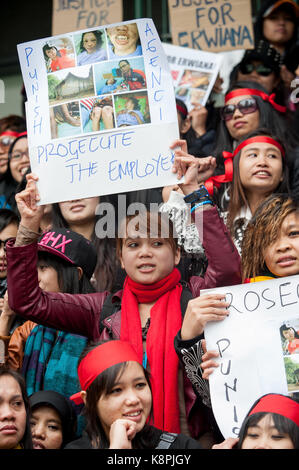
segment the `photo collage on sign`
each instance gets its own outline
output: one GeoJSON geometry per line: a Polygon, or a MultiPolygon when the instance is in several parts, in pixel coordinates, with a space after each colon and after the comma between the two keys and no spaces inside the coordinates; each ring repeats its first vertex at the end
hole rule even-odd
{"type": "Polygon", "coordinates": [[[288,393],[299,392],[299,319],[297,320],[287,321],[280,325],[280,333],[283,355],[285,369],[287,381],[288,389],[288,393]]]}
{"type": "MultiPolygon", "coordinates": [[[[184,70],[183,74],[175,90],[176,97],[192,107],[198,104],[202,104],[203,100],[205,96],[211,80],[212,73],[203,72],[194,70],[184,70]]],[[[172,71],[172,75],[174,79],[177,74],[175,72],[177,71],[172,71]]]]}
{"type": "Polygon", "coordinates": [[[53,38],[43,45],[43,54],[47,71],[49,105],[51,132],[51,138],[71,137],[88,133],[98,132],[116,128],[146,124],[151,122],[144,62],[137,23],[129,23],[95,30],[71,34],[53,38]]]}

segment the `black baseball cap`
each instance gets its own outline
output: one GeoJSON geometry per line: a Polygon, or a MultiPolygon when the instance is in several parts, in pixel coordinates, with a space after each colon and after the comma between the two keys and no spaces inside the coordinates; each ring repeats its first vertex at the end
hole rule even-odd
{"type": "Polygon", "coordinates": [[[51,254],[59,257],[75,266],[80,267],[90,280],[95,269],[97,261],[97,253],[92,243],[87,239],[78,233],[64,228],[53,228],[49,231],[43,233],[38,242],[38,250],[47,252],[51,254]]]}

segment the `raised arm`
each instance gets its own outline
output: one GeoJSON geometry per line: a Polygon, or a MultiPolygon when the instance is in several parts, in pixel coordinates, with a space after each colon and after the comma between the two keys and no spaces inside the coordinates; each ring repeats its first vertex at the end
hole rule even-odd
{"type": "Polygon", "coordinates": [[[27,319],[43,325],[85,336],[93,340],[99,338],[99,317],[102,306],[107,293],[87,294],[81,294],[49,293],[42,291],[39,287],[37,269],[37,240],[39,236],[38,232],[43,211],[42,207],[36,205],[39,198],[36,186],[37,178],[32,174],[27,177],[27,184],[25,190],[16,195],[16,200],[21,217],[20,225],[15,243],[11,240],[7,245],[7,278],[9,305],[15,313],[27,319]]]}

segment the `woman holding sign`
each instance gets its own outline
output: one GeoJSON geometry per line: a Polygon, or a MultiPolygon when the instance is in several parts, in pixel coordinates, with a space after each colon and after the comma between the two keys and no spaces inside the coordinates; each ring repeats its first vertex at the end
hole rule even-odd
{"type": "MultiPolygon", "coordinates": [[[[150,368],[153,388],[154,426],[170,432],[178,432],[185,429],[194,437],[199,438],[206,432],[211,430],[211,417],[201,415],[202,409],[191,389],[191,384],[181,372],[172,341],[182,325],[182,313],[186,307],[181,304],[183,290],[177,265],[180,259],[180,252],[169,219],[157,213],[155,218],[148,212],[126,218],[122,226],[123,231],[117,241],[117,248],[121,264],[127,274],[124,289],[109,297],[111,310],[105,319],[101,315],[108,292],[75,296],[58,293],[53,294],[39,290],[36,278],[36,235],[42,214],[42,207],[35,204],[38,199],[35,176],[31,175],[25,190],[17,195],[18,208],[21,214],[21,225],[31,231],[32,236],[24,240],[18,231],[16,246],[7,247],[9,300],[14,311],[39,323],[86,336],[91,340],[111,338],[128,341],[133,345],[145,367],[150,368]],[[28,277],[22,284],[22,292],[17,287],[22,260],[27,263],[24,271],[28,277]]],[[[210,168],[202,160],[194,157],[184,156],[185,142],[177,141],[183,150],[177,150],[175,169],[180,180],[184,168],[188,170],[181,188],[192,206],[191,210],[199,233],[203,230],[203,243],[209,263],[204,278],[193,276],[188,286],[191,296],[198,296],[202,288],[240,283],[239,266],[239,256],[215,207],[204,191],[199,191],[198,174],[205,180],[211,173],[210,168]],[[221,236],[221,248],[218,244],[221,236]]],[[[226,316],[225,305],[217,296],[217,314],[226,316]]]]}

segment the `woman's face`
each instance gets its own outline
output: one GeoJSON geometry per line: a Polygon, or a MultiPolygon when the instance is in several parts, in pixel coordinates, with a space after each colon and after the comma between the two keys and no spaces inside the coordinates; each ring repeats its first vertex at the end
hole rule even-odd
{"type": "Polygon", "coordinates": [[[286,330],[283,330],[283,335],[288,341],[292,341],[295,337],[294,329],[290,328],[286,330]]]}
{"type": "Polygon", "coordinates": [[[50,292],[60,292],[60,289],[58,281],[58,276],[57,272],[52,266],[48,266],[46,262],[42,260],[40,260],[39,259],[37,268],[38,270],[38,278],[39,286],[43,291],[50,292]]]}
{"type": "Polygon", "coordinates": [[[118,376],[111,392],[107,394],[102,395],[98,401],[97,406],[97,411],[107,438],[109,436],[110,428],[114,421],[118,419],[127,419],[136,423],[136,432],[140,432],[143,428],[150,413],[152,402],[152,397],[150,389],[144,374],[142,366],[136,362],[128,362],[123,372],[118,376]]]}
{"type": "Polygon", "coordinates": [[[33,446],[34,449],[60,449],[63,441],[62,425],[61,420],[58,414],[54,408],[47,406],[40,406],[32,411],[32,417],[30,421],[32,434],[33,446]]]}
{"type": "Polygon", "coordinates": [[[287,11],[280,9],[276,9],[273,13],[266,18],[263,23],[263,34],[266,40],[268,40],[270,44],[283,46],[291,39],[294,33],[295,24],[293,16],[287,11]]]}
{"type": "MultiPolygon", "coordinates": [[[[247,134],[255,130],[259,127],[260,114],[258,109],[250,114],[242,114],[237,107],[233,115],[232,119],[225,122],[228,131],[232,138],[238,141],[247,134]]],[[[225,105],[237,105],[240,101],[252,97],[249,95],[234,97],[227,101],[225,105]]]]}
{"type": "Polygon", "coordinates": [[[55,47],[51,47],[53,48],[46,50],[46,55],[52,60],[54,60],[56,58],[57,54],[56,48],[55,47]]]}
{"type": "Polygon", "coordinates": [[[239,164],[240,181],[247,195],[260,193],[259,194],[267,195],[271,193],[276,189],[283,178],[283,165],[281,152],[277,147],[268,143],[255,142],[246,146],[242,149],[239,164]]]}
{"type": "Polygon", "coordinates": [[[128,276],[136,282],[144,284],[152,284],[162,279],[170,274],[173,269],[179,262],[180,258],[180,253],[178,249],[175,254],[174,254],[171,246],[165,238],[152,238],[131,236],[131,238],[129,233],[127,238],[123,240],[121,259],[121,265],[125,270],[128,276]]]}
{"type": "Polygon", "coordinates": [[[291,439],[288,434],[282,433],[278,431],[274,424],[273,418],[271,414],[268,414],[261,419],[256,425],[248,427],[247,434],[242,444],[241,449],[295,449],[291,439]]]}
{"type": "Polygon", "coordinates": [[[285,217],[277,237],[276,241],[265,249],[264,257],[266,265],[273,274],[280,277],[285,276],[297,275],[299,272],[299,214],[294,212],[285,217]]]}
{"type": "Polygon", "coordinates": [[[237,81],[251,81],[258,83],[263,86],[268,93],[272,93],[273,89],[278,85],[279,79],[273,72],[266,76],[262,75],[258,72],[256,68],[264,64],[260,61],[254,60],[249,62],[253,67],[252,72],[247,74],[243,73],[240,69],[238,70],[237,81]]]}
{"type": "Polygon", "coordinates": [[[96,51],[97,41],[95,34],[91,32],[84,34],[83,42],[83,46],[87,53],[90,54],[96,51]]]}
{"type": "Polygon", "coordinates": [[[16,143],[13,148],[9,164],[12,176],[14,180],[18,183],[22,181],[24,175],[27,171],[30,165],[29,155],[28,150],[28,142],[27,138],[20,138],[16,143]]]}
{"type": "Polygon", "coordinates": [[[4,375],[0,377],[0,449],[12,449],[16,447],[22,439],[24,435],[26,427],[26,411],[21,389],[17,381],[9,375],[4,375]]]}
{"type": "Polygon", "coordinates": [[[126,110],[131,111],[129,110],[134,110],[134,102],[130,99],[129,99],[125,102],[125,106],[126,110]]]}
{"type": "Polygon", "coordinates": [[[90,198],[78,199],[59,203],[59,205],[62,215],[66,221],[70,226],[73,224],[80,224],[89,223],[90,221],[95,219],[95,214],[96,208],[99,203],[99,197],[92,197],[90,198]]]}
{"type": "MultiPolygon", "coordinates": [[[[8,239],[14,237],[16,237],[18,228],[16,224],[12,223],[8,225],[0,232],[0,242],[4,242],[8,239]]],[[[7,277],[7,269],[6,256],[3,243],[1,243],[0,252],[0,279],[3,279],[7,277]]]]}
{"type": "Polygon", "coordinates": [[[134,52],[136,48],[136,44],[139,36],[136,22],[131,24],[125,24],[119,25],[115,27],[107,28],[107,33],[111,42],[113,46],[114,52],[117,55],[125,55],[130,52],[134,52]]]}

